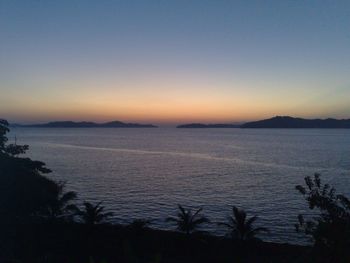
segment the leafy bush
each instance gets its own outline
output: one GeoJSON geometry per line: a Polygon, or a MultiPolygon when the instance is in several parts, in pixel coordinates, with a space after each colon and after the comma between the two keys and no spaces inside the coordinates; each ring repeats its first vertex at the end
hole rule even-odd
{"type": "Polygon", "coordinates": [[[314,241],[315,248],[321,249],[323,251],[327,251],[333,259],[337,257],[338,262],[348,262],[343,260],[350,260],[349,246],[350,248],[350,200],[345,196],[340,194],[336,194],[336,190],[327,184],[321,184],[320,174],[315,174],[314,178],[308,177],[305,178],[306,187],[299,185],[295,188],[301,193],[308,204],[310,209],[319,211],[318,215],[311,218],[305,219],[303,215],[298,215],[298,224],[295,225],[298,232],[303,231],[306,235],[311,236],[314,241]]]}

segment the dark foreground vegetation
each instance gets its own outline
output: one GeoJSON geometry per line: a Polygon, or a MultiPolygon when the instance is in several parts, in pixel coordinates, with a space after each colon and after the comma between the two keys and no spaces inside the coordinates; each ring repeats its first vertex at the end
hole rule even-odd
{"type": "Polygon", "coordinates": [[[117,262],[143,262],[147,263],[166,262],[173,263],[192,262],[308,262],[305,257],[309,254],[309,249],[297,246],[276,244],[261,242],[242,243],[228,239],[206,235],[195,235],[187,236],[181,233],[148,229],[135,229],[129,226],[103,225],[90,226],[76,223],[49,223],[24,223],[14,228],[5,227],[1,232],[1,244],[2,262],[53,262],[57,263],[68,262],[87,263],[94,262],[98,263],[117,262]]]}
{"type": "Polygon", "coordinates": [[[261,232],[269,233],[268,229],[256,226],[257,217],[248,215],[243,209],[233,206],[226,222],[210,222],[201,209],[193,210],[185,208],[179,205],[177,210],[165,220],[174,224],[174,232],[151,229],[151,220],[136,220],[131,224],[122,226],[107,223],[112,213],[105,209],[101,202],[95,203],[85,202],[79,205],[76,201],[77,193],[65,190],[64,182],[56,182],[44,176],[50,172],[43,163],[19,156],[29,150],[27,145],[8,144],[6,135],[8,131],[8,123],[0,119],[0,262],[40,263],[47,262],[103,263],[116,262],[177,262],[324,262],[350,262],[350,202],[347,197],[337,194],[335,190],[328,185],[322,184],[319,175],[305,178],[305,185],[296,187],[311,209],[318,212],[311,218],[296,215],[296,230],[313,240],[313,247],[263,242],[258,237],[261,232]],[[215,237],[201,230],[204,224],[220,225],[227,229],[227,237],[215,237]]]}

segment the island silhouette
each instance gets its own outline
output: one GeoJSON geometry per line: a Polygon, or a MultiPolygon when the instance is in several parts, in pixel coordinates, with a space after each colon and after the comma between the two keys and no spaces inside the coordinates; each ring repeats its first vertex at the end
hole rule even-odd
{"type": "MultiPolygon", "coordinates": [[[[350,119],[337,119],[333,118],[321,119],[307,119],[288,116],[276,116],[271,118],[239,124],[221,123],[217,124],[191,123],[178,125],[176,128],[305,128],[330,129],[341,128],[346,129],[350,128],[350,119]]],[[[119,121],[114,121],[102,123],[89,122],[85,121],[78,122],[70,121],[54,121],[52,122],[37,124],[13,124],[10,126],[15,127],[40,128],[157,128],[158,126],[151,124],[127,123],[119,121]]]]}
{"type": "Polygon", "coordinates": [[[271,118],[257,121],[249,122],[240,125],[238,124],[210,124],[194,123],[178,125],[177,128],[321,128],[350,128],[350,119],[336,119],[332,118],[322,119],[308,119],[298,118],[287,116],[278,116],[271,118]]]}
{"type": "Polygon", "coordinates": [[[258,121],[250,122],[243,124],[240,128],[350,128],[350,119],[339,119],[341,120],[331,118],[323,119],[310,119],[296,118],[288,116],[277,116],[272,118],[258,121]]]}
{"type": "Polygon", "coordinates": [[[44,128],[157,128],[157,126],[150,124],[127,123],[126,123],[119,121],[115,121],[103,123],[88,122],[84,122],[62,121],[54,121],[56,122],[51,122],[40,124],[31,124],[27,125],[17,124],[13,126],[23,127],[44,128]]]}

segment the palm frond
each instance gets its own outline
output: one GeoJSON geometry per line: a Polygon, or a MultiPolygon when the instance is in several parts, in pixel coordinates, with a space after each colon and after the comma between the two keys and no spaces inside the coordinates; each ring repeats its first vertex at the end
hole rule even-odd
{"type": "Polygon", "coordinates": [[[193,215],[192,217],[195,218],[203,209],[204,208],[199,208],[193,215]]]}
{"type": "Polygon", "coordinates": [[[247,214],[243,209],[239,209],[238,207],[234,206],[232,208],[232,216],[227,217],[229,218],[227,223],[220,223],[218,224],[228,228],[230,232],[229,233],[232,238],[237,238],[241,240],[252,239],[250,238],[255,238],[255,235],[259,234],[261,232],[267,231],[267,229],[262,227],[256,228],[253,227],[253,226],[255,222],[258,218],[257,216],[254,216],[248,219],[247,214]]]}
{"type": "Polygon", "coordinates": [[[258,218],[257,216],[252,216],[254,217],[249,218],[246,222],[247,227],[251,227],[253,224],[258,218]]]}

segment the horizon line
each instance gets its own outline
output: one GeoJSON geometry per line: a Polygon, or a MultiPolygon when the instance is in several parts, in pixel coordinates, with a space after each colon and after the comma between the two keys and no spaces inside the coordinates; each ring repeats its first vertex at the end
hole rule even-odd
{"type": "MultiPolygon", "coordinates": [[[[126,121],[119,119],[115,119],[104,121],[90,120],[82,119],[84,120],[65,119],[59,120],[51,119],[53,120],[31,121],[28,122],[24,121],[8,121],[11,126],[16,125],[37,125],[58,122],[64,122],[83,123],[87,123],[102,124],[114,122],[120,122],[130,124],[156,125],[160,125],[169,126],[174,125],[197,124],[204,124],[209,125],[220,124],[241,125],[245,123],[269,119],[277,117],[287,117],[303,119],[314,120],[325,120],[329,119],[342,120],[349,120],[350,118],[323,117],[298,117],[291,115],[273,115],[275,116],[267,117],[257,118],[253,120],[235,121],[201,121],[197,120],[189,121],[168,121],[170,122],[164,121],[138,121],[136,120],[126,121]]],[[[7,118],[0,118],[5,120],[7,118]]]]}

